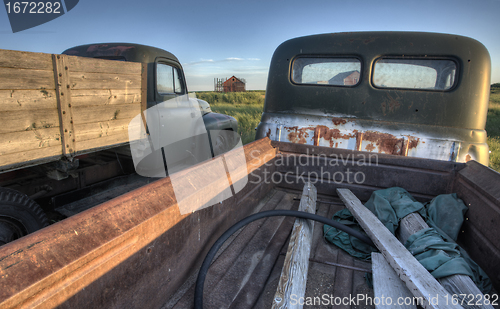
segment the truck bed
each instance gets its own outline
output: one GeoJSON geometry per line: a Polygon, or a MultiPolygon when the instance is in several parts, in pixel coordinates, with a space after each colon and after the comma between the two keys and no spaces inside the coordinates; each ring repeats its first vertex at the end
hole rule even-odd
{"type": "MultiPolygon", "coordinates": [[[[380,154],[375,158],[368,158],[368,153],[304,145],[275,142],[265,138],[244,146],[246,164],[234,166],[235,150],[222,155],[230,170],[230,183],[235,190],[228,198],[212,206],[188,213],[182,213],[171,183],[176,179],[183,182],[187,200],[191,206],[201,206],[215,194],[226,188],[229,172],[212,181],[206,180],[221,156],[151,183],[8,244],[0,248],[0,307],[5,308],[30,307],[86,308],[91,307],[116,308],[191,308],[193,300],[193,285],[202,262],[213,243],[230,227],[247,216],[268,209],[297,209],[305,179],[313,183],[318,193],[316,214],[329,217],[344,207],[335,193],[337,188],[348,188],[362,201],[366,201],[374,190],[398,186],[404,188],[420,201],[428,201],[436,195],[455,192],[470,207],[458,241],[489,275],[494,287],[498,290],[500,267],[500,197],[497,190],[500,185],[498,173],[473,161],[466,163],[446,162],[380,154]],[[361,172],[365,175],[362,183],[333,181],[326,172],[347,172],[348,167],[352,173],[361,172]],[[246,178],[246,186],[237,186],[246,178]]],[[[274,296],[294,218],[275,217],[260,220],[248,225],[228,241],[209,271],[205,285],[204,299],[206,308],[266,308],[274,296]]],[[[364,275],[370,264],[352,258],[322,239],[322,224],[315,224],[310,259],[306,296],[317,297],[324,293],[333,297],[372,293],[365,283],[364,275]]]]}
{"type": "MultiPolygon", "coordinates": [[[[271,308],[283,265],[294,218],[272,217],[249,224],[227,242],[226,247],[220,250],[220,254],[210,268],[206,282],[204,308],[271,308]],[[272,261],[264,264],[263,260],[272,261]]],[[[337,298],[354,297],[358,294],[364,294],[373,298],[373,290],[369,288],[364,277],[367,272],[371,272],[371,263],[354,258],[323,239],[323,225],[315,223],[305,299],[326,295],[337,298]]],[[[298,210],[300,191],[277,189],[271,190],[261,203],[260,211],[276,209],[285,209],[298,210]]],[[[193,277],[166,303],[163,309],[174,309],[193,308],[195,278],[193,277]]],[[[334,213],[344,208],[340,199],[321,196],[321,202],[317,203],[317,214],[326,217],[332,217],[334,213]]],[[[329,308],[329,306],[307,306],[303,308],[329,308]]],[[[358,303],[365,308],[374,308],[374,306],[358,303]]],[[[355,306],[345,305],[338,308],[355,308],[355,306]]]]}

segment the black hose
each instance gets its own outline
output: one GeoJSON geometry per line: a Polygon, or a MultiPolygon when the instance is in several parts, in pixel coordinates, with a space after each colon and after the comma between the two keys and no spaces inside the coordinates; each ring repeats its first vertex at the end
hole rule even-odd
{"type": "Polygon", "coordinates": [[[199,271],[195,288],[195,294],[194,305],[195,309],[203,309],[203,292],[205,279],[211,263],[217,252],[226,240],[239,229],[256,220],[267,217],[278,216],[289,216],[306,219],[317,221],[327,225],[332,226],[349,234],[355,237],[369,245],[376,248],[370,238],[366,235],[360,232],[331,219],[314,214],[300,211],[288,210],[271,210],[254,214],[247,217],[235,224],[224,233],[219,238],[213,245],[207,254],[203,262],[199,271]]]}

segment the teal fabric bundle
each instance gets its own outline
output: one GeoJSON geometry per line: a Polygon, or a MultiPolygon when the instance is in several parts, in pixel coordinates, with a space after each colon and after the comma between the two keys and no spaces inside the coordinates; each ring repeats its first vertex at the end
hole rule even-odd
{"type": "MultiPolygon", "coordinates": [[[[467,208],[461,200],[454,194],[447,194],[438,196],[429,203],[423,204],[417,201],[404,189],[396,187],[375,191],[365,205],[371,212],[375,214],[384,225],[394,234],[399,225],[400,220],[410,213],[419,212],[431,228],[421,230],[408,238],[405,246],[426,269],[436,278],[440,278],[455,274],[469,275],[483,293],[488,293],[491,288],[491,282],[482,269],[470,259],[466,252],[455,243],[462,225],[467,208]]],[[[366,260],[370,258],[371,252],[378,250],[345,233],[330,226],[324,225],[324,238],[341,248],[353,256],[366,260]]],[[[363,231],[347,208],[334,214],[333,219],[358,230],[363,231]]]]}

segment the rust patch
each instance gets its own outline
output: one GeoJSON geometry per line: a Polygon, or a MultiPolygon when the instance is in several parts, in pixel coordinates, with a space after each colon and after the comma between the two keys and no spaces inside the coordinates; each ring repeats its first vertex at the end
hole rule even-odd
{"type": "Polygon", "coordinates": [[[408,149],[412,149],[417,147],[419,143],[420,138],[411,136],[409,136],[408,139],[408,149]]]}
{"type": "Polygon", "coordinates": [[[366,150],[370,152],[374,150],[375,148],[373,144],[368,144],[365,148],[366,150]]]}
{"type": "Polygon", "coordinates": [[[271,132],[271,128],[269,128],[266,134],[267,137],[270,138],[271,132]]]}
{"type": "Polygon", "coordinates": [[[471,157],[468,153],[465,158],[466,163],[467,162],[473,159],[471,157]]]}
{"type": "Polygon", "coordinates": [[[403,151],[404,138],[398,138],[391,134],[372,131],[368,131],[363,134],[364,139],[373,143],[378,146],[378,152],[381,153],[381,152],[390,154],[401,155],[403,151]]]}
{"type": "MultiPolygon", "coordinates": [[[[330,146],[332,149],[336,139],[349,139],[355,137],[356,137],[357,131],[358,130],[354,130],[353,133],[347,134],[342,134],[339,129],[332,129],[326,126],[324,126],[320,125],[315,128],[314,134],[315,132],[314,139],[314,140],[322,138],[330,142],[330,146]]],[[[337,142],[335,147],[338,147],[338,142],[337,142]]]]}
{"type": "Polygon", "coordinates": [[[304,128],[300,129],[296,126],[294,127],[285,127],[288,131],[289,132],[288,136],[288,140],[293,143],[306,144],[307,140],[306,139],[309,135],[310,134],[306,131],[312,129],[310,128],[304,128]]]}
{"type": "Polygon", "coordinates": [[[339,117],[334,117],[333,116],[332,121],[335,126],[337,126],[341,124],[344,124],[348,121],[344,119],[339,117]]]}

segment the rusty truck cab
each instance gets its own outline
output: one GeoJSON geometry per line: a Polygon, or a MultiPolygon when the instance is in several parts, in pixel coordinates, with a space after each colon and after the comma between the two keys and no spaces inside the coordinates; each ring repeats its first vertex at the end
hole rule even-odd
{"type": "Polygon", "coordinates": [[[458,35],[410,32],[355,32],[316,35],[296,38],[284,42],[276,49],[271,62],[263,116],[257,130],[257,139],[268,135],[272,140],[348,149],[460,162],[472,160],[488,165],[489,158],[485,127],[489,96],[490,72],[490,56],[485,47],[476,40],[458,35]]]}

